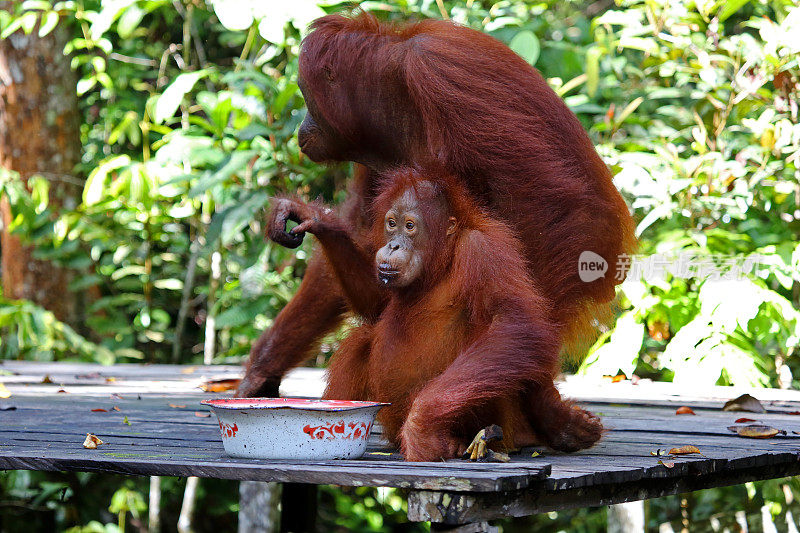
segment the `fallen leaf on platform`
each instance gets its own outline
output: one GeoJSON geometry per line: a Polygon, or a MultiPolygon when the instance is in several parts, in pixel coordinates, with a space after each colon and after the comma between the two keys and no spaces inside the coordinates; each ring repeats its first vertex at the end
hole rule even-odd
{"type": "Polygon", "coordinates": [[[185,405],[181,405],[169,403],[169,407],[174,408],[184,408],[187,406],[185,405]]]}
{"type": "Polygon", "coordinates": [[[194,413],[196,417],[210,417],[212,413],[208,412],[196,412],[194,413]]]}
{"type": "Polygon", "coordinates": [[[705,457],[700,451],[697,447],[690,445],[686,445],[670,449],[669,454],[672,455],[698,454],[705,457]]]}
{"type": "Polygon", "coordinates": [[[223,392],[236,389],[242,380],[238,378],[227,378],[225,379],[208,380],[201,385],[201,389],[206,392],[223,392]]]}
{"type": "Polygon", "coordinates": [[[534,451],[533,453],[532,451],[531,457],[533,458],[537,457],[541,455],[540,452],[536,451],[534,451]]]}
{"type": "Polygon", "coordinates": [[[107,377],[106,376],[105,381],[109,383],[118,381],[116,377],[107,377]]]}
{"type": "Polygon", "coordinates": [[[612,383],[617,383],[623,381],[627,379],[627,376],[624,374],[618,374],[612,378],[612,383]]]}
{"type": "Polygon", "coordinates": [[[130,426],[132,425],[130,421],[129,421],[127,416],[124,416],[123,423],[130,426]]]}
{"type": "Polygon", "coordinates": [[[372,455],[379,455],[386,456],[390,456],[393,454],[390,452],[370,452],[367,454],[372,455]]]}
{"type": "Polygon", "coordinates": [[[654,452],[650,451],[651,456],[663,456],[668,455],[667,452],[659,448],[654,452]]]}
{"type": "Polygon", "coordinates": [[[659,460],[658,463],[666,467],[667,468],[672,468],[676,465],[675,464],[674,462],[666,462],[659,460]]]}
{"type": "Polygon", "coordinates": [[[101,408],[97,408],[95,409],[91,409],[92,412],[109,412],[105,409],[101,408]]]}
{"type": "Polygon", "coordinates": [[[783,413],[781,414],[792,415],[800,415],[800,411],[794,411],[790,412],[783,413]]]}
{"type": "Polygon", "coordinates": [[[743,411],[759,413],[764,413],[766,410],[761,403],[761,402],[749,394],[744,394],[725,403],[723,407],[723,411],[743,411]]]}
{"type": "Polygon", "coordinates": [[[45,375],[41,381],[42,384],[52,384],[53,382],[53,381],[49,375],[45,375]]]}
{"type": "Polygon", "coordinates": [[[195,366],[190,366],[192,367],[185,368],[181,370],[181,373],[184,374],[189,374],[194,373],[197,369],[197,367],[195,366]]]}
{"type": "Polygon", "coordinates": [[[112,408],[113,411],[117,411],[118,412],[122,410],[119,407],[115,406],[114,406],[112,408]]]}
{"type": "Polygon", "coordinates": [[[68,393],[68,391],[66,391],[66,390],[62,388],[57,391],[57,393],[68,393]]]}
{"type": "Polygon", "coordinates": [[[89,449],[96,449],[100,445],[105,443],[95,435],[88,432],[86,438],[83,443],[83,447],[89,449]]]}
{"type": "Polygon", "coordinates": [[[0,383],[0,398],[5,399],[3,398],[8,398],[11,396],[11,392],[8,390],[4,384],[0,383]]]}
{"type": "Polygon", "coordinates": [[[12,411],[17,409],[17,407],[12,405],[6,405],[8,406],[0,405],[0,411],[12,411]]]}
{"type": "Polygon", "coordinates": [[[777,429],[769,426],[754,424],[755,425],[741,426],[731,426],[727,428],[742,437],[753,438],[770,438],[780,434],[781,435],[786,435],[786,431],[777,429]]]}
{"type": "Polygon", "coordinates": [[[676,415],[696,415],[696,414],[690,407],[686,406],[680,406],[676,411],[676,415]]]}
{"type": "Polygon", "coordinates": [[[116,393],[113,393],[109,396],[113,399],[122,399],[124,398],[120,395],[116,393]]]}
{"type": "Polygon", "coordinates": [[[740,418],[736,420],[735,419],[735,423],[740,424],[738,423],[743,423],[756,422],[756,420],[748,418],[740,418]]]}

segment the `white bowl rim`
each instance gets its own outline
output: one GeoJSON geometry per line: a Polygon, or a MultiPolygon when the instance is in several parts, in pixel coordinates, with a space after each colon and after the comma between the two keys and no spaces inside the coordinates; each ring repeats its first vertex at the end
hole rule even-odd
{"type": "Polygon", "coordinates": [[[332,412],[337,412],[386,406],[391,404],[387,403],[366,401],[331,400],[300,398],[216,398],[200,401],[202,405],[207,405],[215,409],[238,410],[290,409],[295,410],[332,412]]]}

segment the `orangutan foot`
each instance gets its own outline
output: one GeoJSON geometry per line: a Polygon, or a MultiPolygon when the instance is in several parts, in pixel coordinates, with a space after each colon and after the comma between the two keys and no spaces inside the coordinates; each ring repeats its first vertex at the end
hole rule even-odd
{"type": "Polygon", "coordinates": [[[500,442],[503,438],[503,432],[500,426],[493,424],[479,431],[467,449],[463,456],[464,459],[468,459],[472,461],[489,462],[509,462],[510,458],[507,454],[501,452],[497,452],[489,448],[488,445],[493,442],[500,442]]]}
{"type": "Polygon", "coordinates": [[[574,405],[566,411],[566,416],[560,422],[558,429],[547,436],[547,445],[556,451],[573,452],[591,447],[603,436],[603,426],[599,417],[574,405]]]}

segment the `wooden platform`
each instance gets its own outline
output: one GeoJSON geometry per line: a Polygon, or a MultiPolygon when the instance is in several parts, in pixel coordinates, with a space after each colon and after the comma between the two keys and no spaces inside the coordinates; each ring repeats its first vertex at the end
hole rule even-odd
{"type": "MultiPolygon", "coordinates": [[[[507,464],[472,463],[458,460],[435,463],[405,463],[374,434],[365,458],[353,461],[292,462],[232,459],[224,454],[216,420],[199,401],[222,395],[202,392],[199,386],[209,379],[239,376],[239,367],[200,367],[125,365],[106,367],[88,364],[1,362],[0,379],[12,396],[0,400],[0,469],[73,470],[142,475],[188,476],[300,483],[408,487],[410,520],[455,523],[481,521],[503,516],[517,516],[572,507],[616,503],[800,473],[800,433],[800,404],[800,392],[758,389],[751,390],[716,387],[699,393],[668,384],[594,382],[573,378],[562,385],[562,391],[602,417],[609,432],[595,448],[574,454],[558,454],[545,449],[525,449],[507,464]],[[741,438],[727,429],[743,416],[786,431],[787,435],[764,439],[741,438]],[[723,402],[748,391],[762,401],[769,413],[761,414],[722,411],[723,402]],[[697,446],[704,456],[662,456],[672,448],[687,445],[697,446]],[[85,433],[94,433],[107,443],[94,451],[82,448],[85,433]],[[675,415],[675,409],[684,404],[692,407],[696,415],[675,415]]],[[[298,369],[288,376],[281,388],[283,395],[314,397],[322,391],[322,372],[313,369],[298,369]]]]}

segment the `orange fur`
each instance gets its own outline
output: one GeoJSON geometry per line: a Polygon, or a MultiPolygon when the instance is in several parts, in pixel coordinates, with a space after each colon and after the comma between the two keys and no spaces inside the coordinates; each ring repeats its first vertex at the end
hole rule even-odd
{"type": "MultiPolygon", "coordinates": [[[[426,263],[422,280],[411,287],[389,290],[388,303],[379,316],[356,329],[333,357],[326,398],[365,399],[392,403],[379,414],[388,439],[400,447],[408,460],[433,460],[460,455],[480,428],[496,422],[504,427],[508,447],[543,443],[560,450],[575,450],[592,445],[601,435],[601,425],[593,416],[562,401],[552,382],[557,372],[560,343],[558,326],[552,321],[552,305],[529,275],[517,240],[506,225],[484,214],[451,177],[427,173],[423,179],[416,171],[402,169],[389,173],[382,192],[373,205],[377,228],[382,228],[383,216],[391,203],[408,189],[415,191],[430,239],[429,250],[423,250],[426,263]],[[448,216],[457,219],[457,232],[447,235],[448,216]]],[[[349,251],[326,230],[316,233],[331,263],[347,262],[349,251]]],[[[374,266],[371,271],[351,272],[369,284],[377,283],[374,266]]],[[[386,243],[381,232],[376,229],[372,249],[386,243]]],[[[330,219],[323,224],[337,226],[330,219]]]]}
{"type": "MultiPolygon", "coordinates": [[[[375,240],[368,234],[376,219],[373,206],[388,185],[380,177],[395,166],[418,166],[446,176],[459,191],[453,197],[482,209],[474,222],[487,222],[477,241],[490,233],[516,250],[515,268],[537,289],[537,298],[545,303],[547,328],[555,329],[556,344],[570,346],[593,329],[593,317],[606,314],[615,292],[620,254],[630,253],[635,245],[632,217],[580,122],[535,69],[496,39],[450,21],[430,20],[406,24],[384,24],[367,12],[351,17],[330,15],[317,20],[302,45],[298,79],[309,111],[299,134],[300,146],[311,159],[358,162],[341,217],[358,245],[367,250],[375,240]],[[577,261],[582,251],[593,251],[609,263],[608,275],[588,283],[580,280],[577,261]]],[[[380,314],[386,302],[353,292],[360,280],[334,270],[329,252],[315,256],[298,293],[255,344],[239,395],[273,395],[282,375],[309,355],[323,334],[340,322],[346,309],[380,314]]],[[[503,264],[481,265],[480,261],[464,265],[470,269],[486,268],[490,277],[502,279],[503,264]]],[[[285,220],[274,216],[269,225],[280,236],[285,220]]],[[[428,267],[435,272],[447,264],[431,262],[428,267]]],[[[518,289],[517,283],[500,293],[518,289]]],[[[411,337],[422,336],[413,330],[408,330],[411,337]]],[[[480,252],[491,258],[492,251],[480,252]]]]}

